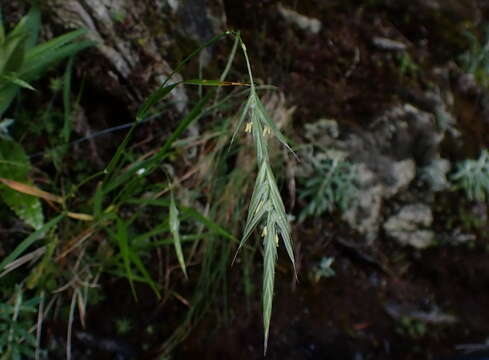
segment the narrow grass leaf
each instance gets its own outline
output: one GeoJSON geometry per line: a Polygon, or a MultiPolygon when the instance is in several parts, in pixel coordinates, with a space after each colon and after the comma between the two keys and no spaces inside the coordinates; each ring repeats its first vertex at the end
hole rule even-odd
{"type": "Polygon", "coordinates": [[[19,75],[29,81],[35,80],[50,66],[60,61],[65,58],[76,54],[81,51],[94,45],[94,41],[84,41],[57,48],[51,49],[44,53],[35,57],[30,56],[31,54],[26,55],[26,65],[22,69],[22,71],[19,75]]]}
{"type": "Polygon", "coordinates": [[[249,86],[249,84],[239,82],[235,82],[218,80],[196,79],[190,79],[192,80],[187,80],[183,81],[183,83],[189,85],[210,86],[219,86],[217,87],[226,86],[249,86]]]}
{"type": "Polygon", "coordinates": [[[176,82],[167,86],[163,86],[159,88],[149,95],[149,96],[141,106],[136,116],[137,121],[143,120],[146,116],[150,108],[157,103],[166,97],[176,86],[180,84],[180,82],[176,82]]]}
{"type": "Polygon", "coordinates": [[[209,101],[211,97],[211,91],[206,96],[200,99],[199,101],[185,117],[179,122],[177,127],[173,133],[169,136],[157,154],[156,153],[155,159],[159,160],[166,155],[175,141],[182,135],[189,125],[201,117],[205,106],[209,101]]]}
{"type": "Polygon", "coordinates": [[[56,50],[58,50],[65,45],[70,43],[88,32],[86,29],[78,29],[65,34],[59,36],[44,43],[38,45],[28,52],[26,59],[28,61],[36,58],[43,63],[49,61],[48,59],[59,58],[58,54],[56,54],[56,50]]]}
{"type": "MultiPolygon", "coordinates": [[[[141,178],[151,174],[154,169],[158,167],[163,159],[167,157],[174,142],[182,135],[189,125],[201,117],[205,104],[209,101],[211,93],[209,93],[199,101],[185,117],[181,120],[173,133],[168,137],[163,145],[156,154],[149,159],[140,162],[137,166],[133,166],[124,173],[112,179],[107,180],[108,174],[112,173],[119,162],[120,158],[128,143],[130,135],[134,129],[136,123],[131,127],[130,131],[117,150],[116,154],[109,165],[106,170],[107,176],[105,181],[104,192],[106,194],[112,191],[116,188],[122,185],[127,185],[139,169],[144,168],[145,172],[139,176],[141,178]]],[[[122,189],[119,193],[123,193],[126,189],[122,189]]]]}
{"type": "Polygon", "coordinates": [[[2,77],[7,81],[19,86],[20,87],[33,91],[38,91],[27,82],[13,75],[3,75],[2,77]]]}
{"type": "MultiPolygon", "coordinates": [[[[231,233],[208,217],[207,217],[195,209],[182,206],[179,206],[179,209],[182,214],[186,216],[191,217],[205,226],[213,233],[217,235],[220,235],[230,240],[237,242],[238,240],[231,233]]],[[[163,199],[132,199],[127,203],[132,204],[137,204],[145,206],[149,205],[151,206],[170,207],[170,201],[163,199]]],[[[169,229],[168,225],[164,225],[167,230],[169,229]]]]}
{"type": "Polygon", "coordinates": [[[134,285],[132,279],[132,273],[130,255],[130,250],[128,244],[127,224],[120,218],[118,217],[116,221],[117,232],[114,235],[118,244],[126,272],[134,298],[137,300],[137,297],[134,285]]]}
{"type": "Polygon", "coordinates": [[[41,27],[41,12],[39,7],[34,1],[27,15],[27,20],[25,24],[25,30],[28,35],[28,38],[26,42],[26,51],[36,46],[38,40],[39,34],[41,27]]]}
{"type": "Polygon", "coordinates": [[[134,246],[137,248],[139,247],[139,244],[143,243],[147,240],[160,234],[169,232],[170,228],[169,224],[165,223],[159,225],[153,228],[149,231],[140,235],[133,239],[134,246]]]}
{"type": "Polygon", "coordinates": [[[170,231],[172,234],[174,240],[175,250],[177,255],[178,261],[186,278],[188,279],[187,271],[186,270],[186,266],[181,245],[179,227],[180,229],[180,222],[178,212],[178,210],[176,206],[174,197],[173,192],[171,192],[169,213],[169,217],[170,231]]]}
{"type": "Polygon", "coordinates": [[[104,196],[103,198],[102,184],[100,181],[97,185],[94,196],[93,197],[93,212],[95,217],[97,218],[101,215],[102,211],[103,202],[104,196]]]}
{"type": "Polygon", "coordinates": [[[17,259],[20,255],[36,241],[42,238],[46,233],[48,231],[59,223],[59,222],[65,215],[60,215],[50,220],[40,228],[31,234],[25,239],[6,257],[0,262],[0,272],[5,269],[5,267],[13,261],[17,259]]]}
{"type": "MultiPolygon", "coordinates": [[[[124,152],[130,139],[133,132],[137,124],[136,121],[131,127],[121,143],[118,147],[116,151],[116,152],[107,166],[104,171],[106,175],[106,180],[112,173],[116,168],[119,164],[120,159],[124,152]]],[[[106,182],[105,180],[104,183],[106,182]]]]}
{"type": "Polygon", "coordinates": [[[153,280],[150,275],[140,258],[137,254],[136,252],[131,251],[128,253],[129,257],[132,262],[140,272],[142,275],[142,281],[150,286],[153,290],[159,299],[160,297],[161,299],[161,295],[156,284],[153,280]]]}

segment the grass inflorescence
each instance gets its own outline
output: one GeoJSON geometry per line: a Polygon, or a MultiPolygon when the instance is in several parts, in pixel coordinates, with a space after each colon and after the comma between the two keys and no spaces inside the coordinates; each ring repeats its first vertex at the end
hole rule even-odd
{"type": "Polygon", "coordinates": [[[281,238],[292,263],[294,265],[294,257],[291,239],[290,227],[284,205],[271,168],[268,141],[270,135],[275,136],[284,146],[288,147],[285,139],[267,112],[257,93],[254,83],[250,64],[247,53],[246,47],[242,41],[241,46],[246,60],[250,81],[250,93],[241,115],[234,137],[246,120],[245,131],[251,133],[255,144],[258,172],[248,211],[248,216],[241,241],[240,247],[244,244],[258,225],[263,225],[262,232],[264,253],[263,270],[263,306],[264,338],[264,348],[265,354],[267,348],[273,299],[275,271],[275,267],[277,259],[277,247],[281,238]]]}

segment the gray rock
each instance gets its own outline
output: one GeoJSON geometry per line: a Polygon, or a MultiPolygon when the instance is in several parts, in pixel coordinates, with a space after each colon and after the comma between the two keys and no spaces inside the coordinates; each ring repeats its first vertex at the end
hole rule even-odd
{"type": "Polygon", "coordinates": [[[349,210],[343,214],[343,219],[349,223],[349,225],[360,233],[365,235],[369,243],[373,242],[377,236],[380,223],[384,189],[382,185],[378,183],[377,175],[364,164],[356,164],[356,171],[358,175],[356,182],[358,188],[356,200],[349,210]]]}
{"type": "Polygon", "coordinates": [[[476,236],[475,234],[465,233],[459,228],[456,228],[453,232],[448,235],[448,242],[452,245],[459,245],[467,243],[473,241],[475,241],[477,237],[476,236]]]}
{"type": "MultiPolygon", "coordinates": [[[[446,176],[450,168],[450,162],[440,158],[440,143],[445,133],[453,123],[453,117],[449,119],[446,126],[438,126],[437,121],[441,113],[450,115],[438,92],[432,92],[421,96],[415,100],[423,106],[424,111],[408,103],[392,107],[376,118],[368,129],[340,128],[336,121],[323,119],[306,126],[305,136],[308,143],[339,152],[343,158],[354,164],[356,171],[355,184],[358,190],[356,200],[343,215],[343,219],[354,229],[365,236],[369,244],[375,240],[382,225],[382,213],[384,201],[395,197],[406,190],[416,177],[417,172],[430,186],[432,191],[439,191],[447,188],[449,184],[446,176]]],[[[399,218],[392,218],[387,225],[386,231],[401,243],[423,248],[432,242],[434,235],[423,223],[418,224],[415,219],[405,219],[413,209],[408,207],[399,218]],[[411,224],[411,229],[394,229],[402,219],[404,225],[411,224]]],[[[423,209],[429,209],[425,219],[433,219],[428,206],[424,205],[423,209]]]]}
{"type": "Polygon", "coordinates": [[[390,217],[384,224],[384,229],[387,235],[394,239],[403,245],[408,245],[419,249],[423,249],[431,245],[434,239],[434,232],[427,229],[433,223],[433,215],[430,207],[424,204],[419,203],[404,206],[399,212],[399,213],[390,217]]]}
{"type": "MultiPolygon", "coordinates": [[[[182,49],[178,39],[183,37],[195,41],[196,47],[209,39],[224,28],[226,19],[222,0],[197,0],[189,1],[153,0],[148,2],[133,0],[46,0],[46,6],[49,7],[52,24],[65,29],[85,28],[89,30],[87,38],[97,42],[96,50],[98,54],[97,61],[103,65],[86,69],[86,76],[97,86],[115,96],[120,97],[134,107],[140,104],[145,97],[159,86],[174,71],[166,59],[177,50],[188,52],[188,49],[182,49]]],[[[169,98],[180,113],[186,111],[188,99],[183,86],[179,86],[170,93],[169,98]]],[[[204,67],[209,61],[210,51],[202,53],[201,63],[204,67]]],[[[171,80],[179,81],[183,78],[176,73],[171,80]]]]}
{"type": "Polygon", "coordinates": [[[276,6],[279,13],[284,19],[286,21],[296,26],[302,30],[313,34],[317,34],[321,30],[322,24],[318,19],[308,17],[299,13],[294,10],[285,7],[280,3],[276,6]]]}
{"type": "Polygon", "coordinates": [[[449,161],[445,159],[440,158],[438,159],[434,159],[426,166],[421,169],[421,179],[425,181],[430,187],[432,192],[437,192],[445,190],[450,187],[450,183],[447,178],[447,175],[450,170],[451,166],[449,161]]]}
{"type": "Polygon", "coordinates": [[[368,242],[372,242],[377,236],[381,220],[381,214],[383,201],[395,195],[403,189],[407,187],[415,177],[415,165],[413,160],[409,159],[403,161],[387,163],[391,170],[390,174],[389,181],[383,181],[379,174],[372,170],[364,163],[356,165],[356,171],[357,175],[356,184],[358,188],[358,195],[356,200],[349,210],[343,214],[343,219],[347,221],[352,228],[365,235],[368,242]]]}
{"type": "Polygon", "coordinates": [[[416,165],[413,159],[407,159],[400,161],[392,163],[392,170],[390,180],[392,181],[383,184],[384,190],[383,196],[386,198],[390,198],[398,193],[402,190],[408,187],[415,177],[416,173],[416,165]]]}

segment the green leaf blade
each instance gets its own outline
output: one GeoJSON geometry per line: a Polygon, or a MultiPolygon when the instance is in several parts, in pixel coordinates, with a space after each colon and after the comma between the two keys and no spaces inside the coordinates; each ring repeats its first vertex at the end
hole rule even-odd
{"type": "Polygon", "coordinates": [[[189,279],[188,278],[185,261],[184,259],[179,230],[180,226],[180,222],[178,212],[175,201],[174,196],[172,191],[171,193],[169,213],[169,217],[170,231],[173,237],[175,249],[178,261],[182,270],[184,274],[185,278],[189,279]]]}

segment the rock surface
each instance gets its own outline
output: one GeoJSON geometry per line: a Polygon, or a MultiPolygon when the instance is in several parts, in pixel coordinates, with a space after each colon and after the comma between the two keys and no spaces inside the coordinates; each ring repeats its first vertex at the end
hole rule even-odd
{"type": "Polygon", "coordinates": [[[431,208],[424,204],[419,203],[415,204],[405,205],[397,214],[390,217],[384,224],[384,229],[387,235],[399,242],[402,245],[408,245],[418,249],[423,249],[428,247],[433,243],[434,237],[434,232],[426,229],[432,225],[433,219],[431,208]]]}
{"type": "MultiPolygon", "coordinates": [[[[180,59],[174,53],[182,53],[182,57],[191,51],[181,48],[179,39],[187,39],[197,44],[192,50],[222,30],[226,20],[223,3],[219,0],[208,1],[200,0],[180,2],[159,0],[144,1],[128,0],[46,0],[46,9],[52,24],[59,26],[66,31],[76,28],[85,28],[89,30],[87,37],[97,42],[96,50],[99,54],[99,65],[87,70],[87,74],[93,82],[113,95],[121,97],[128,103],[140,103],[151,91],[155,89],[172,73],[175,62],[180,59]]],[[[184,88],[180,85],[169,95],[179,113],[185,111],[188,99],[184,88]]],[[[201,58],[203,65],[207,64],[210,52],[201,58]]],[[[177,74],[172,78],[176,81],[181,80],[181,76],[177,74]]]]}
{"type": "MultiPolygon", "coordinates": [[[[447,174],[450,169],[450,164],[447,160],[440,158],[440,144],[446,132],[452,128],[455,122],[439,93],[432,91],[417,97],[411,96],[413,103],[421,104],[424,110],[407,103],[390,108],[375,119],[369,128],[358,131],[354,129],[347,130],[341,129],[335,121],[323,119],[306,125],[305,136],[309,143],[318,144],[327,150],[343,154],[342,157],[355,164],[357,174],[355,184],[358,190],[357,201],[342,215],[352,228],[365,236],[368,243],[374,241],[377,237],[383,221],[383,205],[386,200],[393,199],[407,189],[417,176],[428,185],[431,191],[440,191],[446,189],[449,185],[447,174]]],[[[432,218],[431,213],[425,213],[429,207],[407,207],[400,215],[400,219],[392,218],[385,229],[389,234],[403,244],[409,244],[418,248],[426,247],[433,240],[433,234],[427,229],[417,230],[417,218],[410,219],[404,217],[417,215],[424,216],[431,224],[432,218]],[[403,225],[411,224],[409,229],[394,229],[399,224],[394,221],[401,221],[403,225]]],[[[429,227],[422,222],[418,225],[429,227]]]]}

